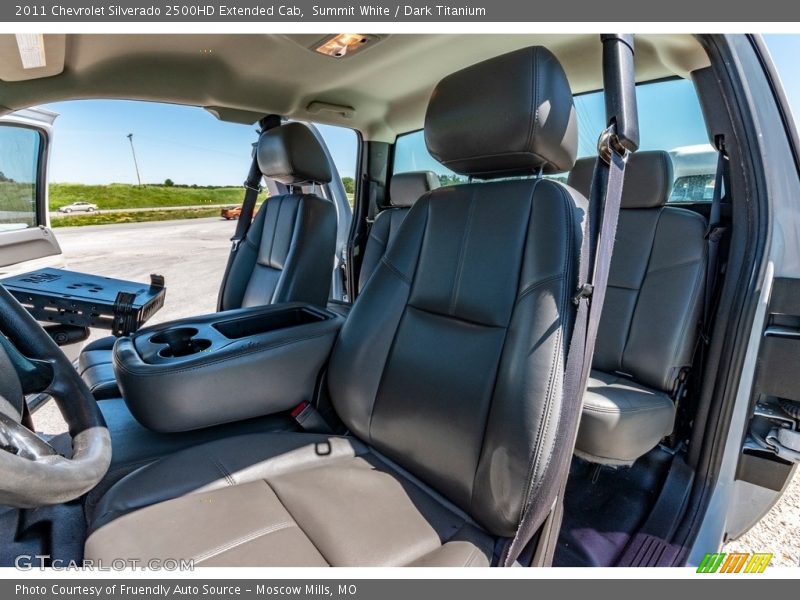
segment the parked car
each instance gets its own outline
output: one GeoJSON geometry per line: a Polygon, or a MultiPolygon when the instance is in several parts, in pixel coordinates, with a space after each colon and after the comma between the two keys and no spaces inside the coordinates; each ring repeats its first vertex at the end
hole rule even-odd
{"type": "Polygon", "coordinates": [[[58,209],[58,212],[62,213],[83,212],[93,212],[98,210],[98,205],[91,203],[83,201],[77,201],[67,205],[63,206],[58,209]]]}
{"type": "MultiPolygon", "coordinates": [[[[330,36],[73,35],[48,37],[48,48],[60,45],[64,72],[22,73],[13,35],[0,44],[0,96],[9,108],[80,97],[144,98],[207,107],[220,119],[258,124],[261,131],[248,189],[258,190],[262,175],[271,191],[250,232],[237,231],[215,313],[145,327],[131,336],[94,341],[81,355],[80,371],[71,368],[20,304],[0,289],[0,384],[17,394],[0,407],[7,434],[0,490],[0,564],[23,552],[102,561],[201,556],[204,566],[402,565],[719,566],[721,544],[740,536],[761,519],[781,496],[800,462],[800,279],[800,143],[784,93],[761,37],[749,35],[636,35],[636,72],[611,79],[631,84],[615,97],[638,98],[644,148],[627,161],[614,254],[587,388],[564,376],[576,314],[598,290],[579,278],[581,245],[593,170],[623,152],[604,107],[602,46],[597,35],[374,35],[368,52],[349,51],[337,66],[322,52],[330,36]],[[351,127],[359,133],[354,216],[346,221],[347,201],[335,205],[333,159],[304,121],[351,127]],[[54,394],[72,433],[46,444],[29,427],[22,393],[46,387],[54,394]],[[212,88],[189,68],[197,47],[215,47],[216,68],[233,84],[212,88]],[[714,149],[685,150],[700,138],[714,149]],[[75,448],[69,456],[55,456],[53,448],[75,448]],[[680,194],[669,201],[677,175],[680,194]],[[119,79],[122,67],[137,77],[119,79]]],[[[10,263],[53,249],[30,243],[3,254],[10,263]]],[[[35,165],[46,155],[31,145],[23,159],[35,165]]],[[[771,548],[753,548],[759,566],[771,548]]]]}
{"type": "Polygon", "coordinates": [[[230,207],[226,207],[221,209],[221,217],[227,220],[238,219],[241,214],[242,210],[242,206],[232,206],[230,207]]]}

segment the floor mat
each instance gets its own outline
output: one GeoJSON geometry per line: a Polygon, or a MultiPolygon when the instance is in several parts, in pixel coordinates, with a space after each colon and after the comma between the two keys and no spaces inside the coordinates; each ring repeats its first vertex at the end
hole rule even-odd
{"type": "Polygon", "coordinates": [[[625,548],[632,535],[644,522],[656,500],[673,456],[659,447],[639,459],[632,467],[618,468],[600,467],[578,458],[573,459],[565,495],[564,517],[554,560],[554,566],[586,567],[591,566],[613,566],[625,548]]]}

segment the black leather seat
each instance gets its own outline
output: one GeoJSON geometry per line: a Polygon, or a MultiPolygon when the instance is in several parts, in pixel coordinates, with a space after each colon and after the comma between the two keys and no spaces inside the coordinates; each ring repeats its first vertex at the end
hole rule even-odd
{"type": "MultiPolygon", "coordinates": [[[[565,406],[562,391],[566,346],[572,323],[585,199],[571,188],[551,180],[531,178],[439,188],[423,196],[410,210],[391,245],[353,307],[332,353],[326,385],[332,404],[352,435],[345,437],[291,433],[259,434],[225,439],[179,452],[134,472],[113,486],[97,505],[85,550],[87,559],[189,557],[204,565],[490,565],[497,546],[516,533],[524,509],[538,526],[552,507],[559,485],[558,471],[571,450],[570,407],[565,406]]],[[[577,146],[575,110],[565,73],[551,52],[538,46],[488,60],[445,78],[435,89],[425,119],[426,145],[437,160],[458,173],[486,179],[570,170],[577,146]]]]}
{"type": "MultiPolygon", "coordinates": [[[[290,193],[269,198],[260,208],[231,266],[227,279],[223,283],[222,310],[296,301],[325,306],[330,291],[337,230],[336,209],[332,202],[312,194],[290,193]]],[[[261,134],[257,148],[259,165],[264,176],[290,186],[328,183],[331,179],[331,172],[324,150],[308,127],[300,123],[288,123],[261,134]]],[[[112,365],[112,351],[116,338],[108,336],[86,345],[78,359],[79,372],[97,399],[115,398],[120,396],[112,365]]]]}
{"type": "Polygon", "coordinates": [[[365,247],[359,276],[358,291],[361,292],[369,278],[375,270],[413,204],[426,193],[440,186],[439,180],[435,173],[428,171],[399,173],[392,176],[389,187],[389,193],[390,207],[383,210],[377,215],[371,228],[368,240],[365,247]]]}
{"type": "MultiPolygon", "coordinates": [[[[675,414],[674,393],[682,370],[690,366],[696,342],[704,292],[706,261],[706,220],[694,211],[666,205],[673,183],[672,164],[668,152],[637,152],[631,156],[626,170],[619,222],[605,302],[575,451],[578,456],[593,462],[611,465],[628,465],[653,448],[674,429],[675,414]]],[[[568,179],[568,184],[588,194],[594,162],[591,158],[578,160],[568,179]]]]}

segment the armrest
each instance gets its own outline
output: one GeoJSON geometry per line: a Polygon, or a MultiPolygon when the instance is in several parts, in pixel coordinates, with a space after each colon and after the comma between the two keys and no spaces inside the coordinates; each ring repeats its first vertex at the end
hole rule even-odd
{"type": "Polygon", "coordinates": [[[114,346],[113,360],[116,376],[127,405],[136,419],[149,429],[160,432],[179,432],[286,411],[312,398],[320,371],[324,367],[344,318],[333,313],[294,303],[253,309],[242,309],[177,321],[143,330],[131,338],[120,338],[114,346]],[[303,322],[294,315],[299,308],[320,316],[318,320],[303,322]]]}

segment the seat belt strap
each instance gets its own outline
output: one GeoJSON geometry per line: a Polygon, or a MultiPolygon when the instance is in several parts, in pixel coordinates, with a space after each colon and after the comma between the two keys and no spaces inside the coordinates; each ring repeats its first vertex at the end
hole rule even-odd
{"type": "Polygon", "coordinates": [[[717,274],[719,259],[719,245],[727,229],[722,224],[721,206],[723,194],[728,195],[729,179],[729,161],[725,147],[724,138],[720,137],[717,144],[718,150],[718,158],[715,179],[714,191],[708,221],[708,228],[705,235],[707,247],[707,262],[701,330],[701,336],[704,343],[709,342],[711,312],[716,290],[717,274]]]}
{"type": "MultiPolygon", "coordinates": [[[[625,168],[628,154],[624,149],[618,149],[613,142],[613,127],[609,127],[600,138],[600,154],[595,166],[579,261],[579,286],[573,301],[578,307],[568,348],[564,379],[562,409],[559,421],[565,431],[577,433],[577,426],[580,416],[606,291],[620,208],[625,168]]],[[[574,442],[570,444],[562,444],[561,455],[553,457],[549,466],[563,479],[558,497],[545,504],[529,489],[528,499],[515,535],[507,542],[500,559],[502,566],[513,566],[540,528],[547,515],[554,507],[553,502],[560,502],[566,485],[566,472],[569,468],[574,442]]],[[[547,543],[554,547],[558,535],[550,535],[547,543]]]]}

